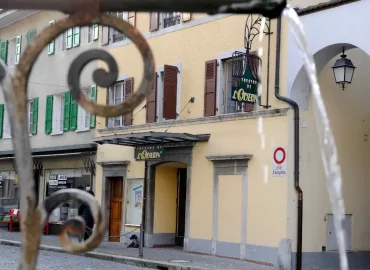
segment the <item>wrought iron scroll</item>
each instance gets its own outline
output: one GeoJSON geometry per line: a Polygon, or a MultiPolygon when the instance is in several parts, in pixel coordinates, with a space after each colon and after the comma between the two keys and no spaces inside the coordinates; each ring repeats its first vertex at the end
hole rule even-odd
{"type": "MultiPolygon", "coordinates": [[[[235,51],[232,56],[232,77],[234,78],[233,83],[237,85],[240,81],[239,80],[244,74],[247,67],[249,66],[255,78],[260,82],[258,71],[258,66],[262,65],[262,61],[258,55],[251,53],[252,45],[255,37],[259,35],[261,27],[262,19],[261,15],[255,16],[257,15],[249,14],[246,19],[244,35],[244,42],[245,52],[235,51]]],[[[267,109],[271,107],[269,104],[269,82],[270,60],[270,43],[271,37],[270,37],[273,33],[271,30],[271,18],[266,18],[263,33],[268,36],[268,42],[267,75],[266,100],[266,105],[258,104],[267,109]]]]}
{"type": "Polygon", "coordinates": [[[136,28],[124,21],[112,16],[102,13],[106,11],[119,11],[123,9],[134,11],[170,12],[174,10],[181,12],[220,13],[260,13],[267,17],[278,17],[281,13],[286,4],[286,0],[128,0],[0,0],[0,9],[9,9],[58,10],[72,15],[55,23],[41,32],[25,50],[20,60],[14,77],[11,76],[5,64],[0,60],[0,87],[4,94],[6,104],[10,119],[16,169],[20,183],[20,203],[22,236],[21,257],[19,263],[19,269],[26,270],[33,270],[36,266],[38,253],[43,227],[51,212],[62,203],[69,200],[76,200],[89,206],[93,215],[95,224],[93,235],[84,243],[75,243],[69,238],[70,234],[79,235],[85,228],[85,222],[79,217],[66,221],[59,236],[63,247],[68,252],[78,254],[92,250],[98,246],[104,238],[106,230],[106,216],[93,196],[83,191],[76,189],[66,189],[54,193],[37,207],[36,202],[35,183],[33,177],[34,164],[32,160],[27,121],[27,85],[32,68],[39,55],[49,43],[68,29],[78,26],[87,26],[93,24],[97,24],[114,28],[131,39],[139,51],[144,61],[144,72],[140,86],[129,99],[118,105],[108,106],[97,104],[89,100],[80,90],[80,75],[85,66],[92,61],[98,60],[103,61],[108,65],[108,71],[101,69],[95,70],[93,74],[94,82],[101,87],[109,87],[115,82],[118,76],[118,67],[114,58],[107,51],[96,49],[87,51],[79,55],[73,62],[70,67],[67,80],[73,98],[88,112],[102,117],[113,117],[123,115],[133,111],[148,95],[155,78],[155,65],[152,53],[146,41],[136,28]]]}

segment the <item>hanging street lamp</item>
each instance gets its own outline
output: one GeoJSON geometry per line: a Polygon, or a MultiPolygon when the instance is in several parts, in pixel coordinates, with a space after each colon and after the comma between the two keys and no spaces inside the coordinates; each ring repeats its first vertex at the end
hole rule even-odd
{"type": "Polygon", "coordinates": [[[334,66],[332,67],[333,69],[335,80],[336,82],[342,89],[344,91],[348,84],[351,84],[353,78],[354,72],[356,68],[353,64],[351,60],[347,58],[347,56],[343,53],[345,52],[345,48],[343,47],[341,58],[336,61],[334,66]]]}

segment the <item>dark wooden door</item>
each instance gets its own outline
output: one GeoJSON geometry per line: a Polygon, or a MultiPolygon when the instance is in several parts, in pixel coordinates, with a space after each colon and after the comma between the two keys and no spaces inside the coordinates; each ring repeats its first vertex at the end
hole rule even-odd
{"type": "Polygon", "coordinates": [[[110,218],[109,231],[110,241],[115,242],[120,242],[120,235],[122,223],[122,205],[123,183],[123,178],[112,178],[111,181],[110,204],[110,218]]]}
{"type": "Polygon", "coordinates": [[[185,224],[186,202],[186,198],[187,176],[187,169],[179,169],[178,172],[177,198],[177,216],[176,233],[176,237],[175,242],[176,246],[183,246],[184,242],[185,232],[185,224]]]}

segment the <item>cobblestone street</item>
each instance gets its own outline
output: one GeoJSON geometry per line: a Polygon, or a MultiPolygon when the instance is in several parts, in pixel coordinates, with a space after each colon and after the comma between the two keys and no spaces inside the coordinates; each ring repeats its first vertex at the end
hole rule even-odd
{"type": "MultiPolygon", "coordinates": [[[[64,269],[85,270],[98,270],[102,269],[119,270],[144,270],[149,268],[141,268],[133,266],[125,265],[118,263],[94,259],[81,256],[77,256],[53,252],[41,251],[38,259],[38,263],[37,270],[60,270],[64,269]]],[[[18,247],[0,246],[0,252],[1,256],[0,261],[0,270],[5,270],[17,269],[18,265],[20,250],[18,247]]]]}

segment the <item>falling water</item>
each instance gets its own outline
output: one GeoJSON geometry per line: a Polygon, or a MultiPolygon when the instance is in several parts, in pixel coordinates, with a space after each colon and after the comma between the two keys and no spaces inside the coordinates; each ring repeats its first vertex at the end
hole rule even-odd
{"type": "Polygon", "coordinates": [[[327,182],[327,187],[334,217],[334,223],[339,249],[341,270],[347,270],[348,267],[347,255],[345,249],[345,245],[344,232],[342,226],[342,221],[344,218],[344,204],[342,196],[342,186],[341,171],[338,162],[337,150],[334,138],[330,126],[329,120],[323,100],[318,82],[315,63],[313,57],[308,50],[303,25],[294,9],[288,5],[283,14],[287,19],[294,35],[301,54],[304,60],[304,64],[312,89],[314,104],[314,112],[319,140],[321,155],[327,182]]]}
{"type": "MultiPolygon", "coordinates": [[[[257,52],[260,59],[262,59],[263,55],[263,45],[264,31],[266,24],[266,18],[262,16],[260,24],[259,37],[259,48],[257,52]]],[[[257,119],[257,130],[260,138],[261,148],[263,150],[265,150],[265,134],[263,128],[264,128],[263,123],[263,119],[260,115],[257,119]]],[[[263,170],[264,178],[264,183],[268,183],[268,166],[265,164],[261,164],[261,169],[263,170]]],[[[261,96],[262,92],[262,82],[258,84],[257,96],[261,96]]],[[[258,67],[258,77],[262,79],[262,68],[260,64],[258,67]]],[[[255,110],[259,109],[260,104],[259,103],[259,99],[257,99],[257,101],[255,105],[255,110]]]]}
{"type": "MultiPolygon", "coordinates": [[[[264,30],[266,22],[266,18],[262,17],[260,25],[259,38],[259,48],[257,53],[259,58],[262,59],[263,55],[263,44],[264,30]]],[[[257,129],[260,137],[261,145],[261,149],[264,150],[265,148],[265,139],[263,129],[263,119],[260,115],[257,120],[257,129]]],[[[262,90],[262,82],[258,84],[257,96],[261,96],[262,90]]],[[[258,67],[258,77],[262,79],[262,69],[260,64],[258,67]]],[[[259,106],[259,99],[257,99],[256,106],[260,107],[259,106]]]]}

